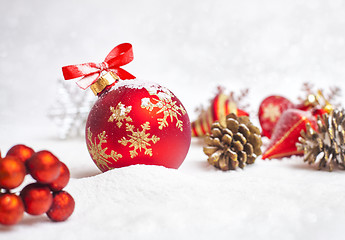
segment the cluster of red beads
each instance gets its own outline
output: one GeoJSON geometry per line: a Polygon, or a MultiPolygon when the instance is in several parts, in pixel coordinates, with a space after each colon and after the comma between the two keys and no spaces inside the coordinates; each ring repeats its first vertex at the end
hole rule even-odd
{"type": "Polygon", "coordinates": [[[75,204],[73,197],[62,189],[69,183],[70,173],[66,165],[50,152],[45,150],[36,152],[29,147],[20,144],[14,146],[9,150],[4,158],[0,158],[0,224],[7,225],[13,225],[19,222],[24,215],[24,211],[31,215],[40,215],[46,213],[49,218],[53,221],[64,221],[73,213],[75,204]],[[23,182],[26,174],[30,174],[36,181],[27,185],[21,190],[19,195],[10,191],[20,186],[23,182]]]}

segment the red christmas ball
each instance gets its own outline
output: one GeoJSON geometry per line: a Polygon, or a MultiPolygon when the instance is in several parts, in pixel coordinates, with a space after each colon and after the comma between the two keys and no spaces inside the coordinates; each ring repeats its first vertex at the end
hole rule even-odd
{"type": "Polygon", "coordinates": [[[294,107],[294,104],[287,99],[281,96],[269,96],[262,101],[260,105],[258,114],[259,120],[262,130],[262,135],[271,138],[273,130],[276,124],[281,116],[283,112],[290,108],[294,107]]]}
{"type": "Polygon", "coordinates": [[[25,162],[27,160],[34,154],[34,150],[31,148],[22,144],[19,144],[14,146],[8,151],[6,156],[13,156],[18,158],[22,161],[25,162]]]}
{"type": "Polygon", "coordinates": [[[52,221],[61,222],[59,221],[64,221],[73,213],[75,206],[75,202],[73,198],[68,192],[64,191],[62,191],[54,193],[53,203],[51,207],[47,213],[47,215],[52,221]]]}
{"type": "Polygon", "coordinates": [[[90,112],[86,125],[86,141],[89,152],[93,160],[100,170],[104,172],[110,169],[137,164],[158,165],[177,169],[183,162],[189,149],[191,138],[191,128],[188,115],[184,107],[178,98],[169,90],[156,84],[149,83],[138,80],[125,80],[119,82],[113,87],[102,92],[90,112]]]}
{"type": "Polygon", "coordinates": [[[42,184],[36,183],[32,183],[23,188],[20,194],[24,204],[26,212],[32,215],[40,215],[47,212],[50,208],[52,204],[53,200],[53,197],[50,190],[48,186],[42,184]]]}
{"type": "Polygon", "coordinates": [[[21,198],[16,195],[12,193],[3,193],[1,194],[0,195],[0,224],[7,225],[13,225],[17,223],[22,219],[24,212],[24,206],[22,201],[21,198]]]}
{"type": "Polygon", "coordinates": [[[15,157],[9,156],[0,159],[0,187],[3,188],[8,189],[12,189],[18,187],[23,181],[25,177],[26,173],[26,169],[24,163],[19,159],[15,157]]]}
{"type": "Polygon", "coordinates": [[[62,162],[60,162],[60,172],[58,178],[53,181],[53,182],[49,184],[50,189],[53,191],[60,191],[68,184],[70,177],[70,172],[67,166],[62,162]]]}
{"type": "Polygon", "coordinates": [[[50,152],[45,150],[36,153],[32,155],[32,157],[26,161],[26,165],[29,172],[34,179],[41,183],[48,183],[48,184],[54,181],[59,176],[61,163],[60,163],[59,159],[50,152]]]}

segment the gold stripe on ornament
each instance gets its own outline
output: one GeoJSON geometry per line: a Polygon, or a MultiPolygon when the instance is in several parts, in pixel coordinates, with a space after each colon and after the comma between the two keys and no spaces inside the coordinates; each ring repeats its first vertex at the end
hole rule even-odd
{"type": "Polygon", "coordinates": [[[201,120],[202,124],[202,127],[204,131],[204,133],[206,133],[210,132],[210,125],[208,125],[207,120],[207,114],[209,113],[205,112],[204,112],[201,120]]]}
{"type": "Polygon", "coordinates": [[[200,119],[197,119],[195,122],[195,129],[198,137],[199,136],[203,136],[204,134],[201,128],[200,119]]]}
{"type": "Polygon", "coordinates": [[[227,110],[228,108],[227,116],[229,113],[233,113],[237,115],[238,114],[237,110],[237,106],[235,102],[229,100],[227,103],[227,110]]]}
{"type": "Polygon", "coordinates": [[[280,158],[293,155],[303,154],[304,153],[303,149],[302,151],[294,151],[282,153],[273,155],[269,157],[268,158],[268,159],[279,158],[280,158]]]}
{"type": "Polygon", "coordinates": [[[219,94],[217,109],[219,113],[219,119],[218,119],[220,123],[224,126],[226,125],[226,108],[225,103],[228,98],[228,96],[224,94],[220,93],[222,94],[219,94]]]}
{"type": "Polygon", "coordinates": [[[209,107],[209,108],[206,115],[207,117],[207,122],[209,131],[210,131],[212,123],[214,122],[213,114],[212,109],[212,107],[209,107]]]}
{"type": "Polygon", "coordinates": [[[210,132],[211,126],[213,122],[212,111],[212,107],[209,107],[207,111],[203,112],[198,118],[198,119],[193,122],[192,123],[191,128],[192,126],[192,136],[199,137],[204,136],[205,134],[210,132]]]}

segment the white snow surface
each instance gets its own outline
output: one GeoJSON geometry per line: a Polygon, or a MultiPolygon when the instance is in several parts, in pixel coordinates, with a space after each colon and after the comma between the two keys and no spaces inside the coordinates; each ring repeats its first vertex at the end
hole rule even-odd
{"type": "MultiPolygon", "coordinates": [[[[171,90],[182,102],[192,121],[196,118],[195,108],[201,105],[206,106],[220,84],[229,92],[249,88],[249,95],[245,100],[253,122],[258,124],[256,113],[260,102],[269,95],[280,94],[297,103],[297,97],[305,95],[300,90],[303,82],[308,81],[327,93],[330,86],[339,86],[345,91],[345,2],[340,0],[325,1],[321,0],[241,0],[176,0],[172,1],[150,0],[107,1],[75,0],[47,1],[40,0],[26,1],[15,0],[1,2],[0,13],[0,148],[3,154],[14,144],[23,143],[37,150],[48,149],[68,166],[71,172],[71,179],[66,189],[76,200],[75,212],[66,222],[53,223],[45,216],[37,217],[26,215],[18,225],[11,227],[0,226],[0,239],[20,240],[25,239],[251,239],[342,239],[345,222],[345,171],[319,171],[303,162],[301,157],[267,160],[257,159],[255,164],[235,171],[223,172],[208,165],[199,140],[193,139],[189,152],[182,166],[177,170],[156,166],[132,166],[101,173],[90,158],[84,139],[78,138],[59,141],[56,126],[46,117],[48,110],[56,101],[56,79],[62,79],[61,66],[87,62],[102,62],[109,51],[119,43],[128,42],[133,43],[134,61],[122,67],[140,79],[147,79],[171,90]]],[[[338,101],[344,105],[345,97],[341,96],[338,101]]]]}
{"type": "MultiPolygon", "coordinates": [[[[156,239],[226,239],[230,237],[234,239],[341,239],[345,220],[345,209],[343,205],[345,198],[345,175],[340,169],[333,172],[319,171],[303,162],[300,156],[276,160],[265,161],[258,158],[254,164],[235,171],[222,172],[207,164],[205,156],[202,152],[202,142],[194,138],[186,160],[178,170],[155,166],[137,165],[100,173],[86,153],[86,148],[81,140],[58,141],[46,140],[36,141],[31,145],[43,146],[47,149],[54,149],[54,153],[67,164],[73,176],[65,189],[74,197],[76,204],[75,213],[65,222],[57,223],[50,222],[46,216],[30,216],[26,214],[20,223],[12,227],[0,226],[1,238],[6,239],[156,239]]],[[[32,180],[27,176],[25,184],[32,180]]]]}

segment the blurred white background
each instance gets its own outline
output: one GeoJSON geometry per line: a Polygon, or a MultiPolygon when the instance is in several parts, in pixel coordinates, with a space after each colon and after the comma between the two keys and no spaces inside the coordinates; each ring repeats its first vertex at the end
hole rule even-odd
{"type": "MultiPolygon", "coordinates": [[[[67,238],[104,239],[114,236],[120,239],[163,239],[228,239],[230,235],[237,239],[342,239],[345,219],[344,200],[344,175],[339,172],[315,171],[299,158],[267,161],[256,160],[256,166],[233,172],[221,173],[207,164],[200,143],[194,142],[182,167],[177,171],[155,167],[135,166],[101,174],[90,158],[83,140],[79,138],[66,141],[57,141],[57,127],[47,116],[49,109],[57,104],[58,79],[62,80],[61,66],[89,62],[102,62],[110,50],[121,42],[133,43],[134,61],[123,67],[139,79],[156,82],[167,87],[182,101],[192,121],[196,118],[195,108],[201,105],[207,106],[208,100],[214,96],[218,85],[224,86],[228,92],[249,88],[250,92],[247,100],[254,117],[262,100],[270,95],[281,94],[296,103],[303,83],[308,81],[318,88],[327,89],[331,86],[338,86],[345,90],[345,1],[339,0],[158,0],[0,0],[0,147],[4,154],[14,144],[23,143],[37,150],[46,149],[51,151],[69,166],[72,178],[67,189],[76,198],[77,207],[70,221],[55,225],[41,218],[26,218],[13,231],[0,229],[5,239],[40,239],[43,235],[48,239],[57,239],[64,234],[67,238]]],[[[81,94],[90,94],[90,90],[80,90],[81,94]]],[[[345,104],[345,99],[342,95],[340,101],[345,104]]],[[[76,87],[74,81],[68,82],[76,87]]]]}
{"type": "Polygon", "coordinates": [[[134,61],[123,68],[141,79],[156,82],[167,87],[178,96],[188,110],[191,120],[195,119],[194,109],[202,103],[205,107],[209,99],[214,96],[216,86],[223,85],[229,91],[237,91],[243,88],[250,88],[250,97],[251,111],[255,112],[262,99],[272,94],[282,94],[293,101],[301,94],[300,90],[302,82],[309,81],[322,88],[332,85],[344,86],[345,67],[345,2],[340,0],[325,1],[319,0],[291,1],[273,0],[256,1],[252,0],[184,0],[164,1],[160,0],[92,1],[62,0],[58,1],[38,0],[27,1],[11,0],[0,0],[0,136],[4,141],[7,137],[3,133],[10,128],[14,137],[21,138],[19,129],[34,125],[55,127],[47,117],[48,109],[56,103],[57,93],[57,79],[62,79],[61,67],[65,65],[89,62],[101,62],[112,48],[121,43],[128,42],[133,43],[134,61]]]}

